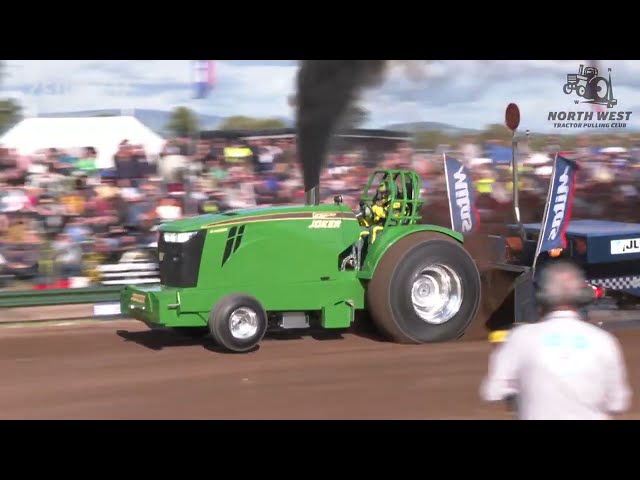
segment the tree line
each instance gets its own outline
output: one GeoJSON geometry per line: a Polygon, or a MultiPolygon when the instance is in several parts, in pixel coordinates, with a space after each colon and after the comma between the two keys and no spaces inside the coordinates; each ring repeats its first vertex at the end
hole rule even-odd
{"type": "MultiPolygon", "coordinates": [[[[4,98],[0,95],[0,133],[4,131],[19,122],[23,117],[22,107],[14,99],[4,98]]],[[[6,76],[6,67],[3,61],[0,61],[0,92],[2,92],[3,80],[6,76]]]]}
{"type": "MultiPolygon", "coordinates": [[[[259,130],[280,129],[288,127],[287,123],[282,119],[274,117],[262,118],[240,115],[236,115],[225,118],[216,128],[220,130],[259,130]]],[[[201,129],[199,122],[197,113],[185,106],[175,108],[172,112],[166,129],[172,134],[177,136],[188,137],[196,135],[201,129]]],[[[343,116],[340,123],[337,128],[340,129],[357,128],[365,124],[369,116],[369,112],[364,108],[354,104],[343,116]]]]}

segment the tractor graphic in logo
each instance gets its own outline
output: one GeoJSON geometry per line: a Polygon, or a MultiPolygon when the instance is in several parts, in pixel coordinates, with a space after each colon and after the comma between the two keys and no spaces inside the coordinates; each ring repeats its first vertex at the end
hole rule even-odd
{"type": "Polygon", "coordinates": [[[588,103],[601,105],[605,105],[610,108],[617,104],[617,99],[613,98],[610,68],[608,81],[604,76],[599,76],[598,69],[593,67],[584,67],[584,65],[580,65],[578,74],[567,74],[567,81],[563,87],[564,93],[568,95],[575,91],[578,96],[586,100],[580,103],[588,103]]]}

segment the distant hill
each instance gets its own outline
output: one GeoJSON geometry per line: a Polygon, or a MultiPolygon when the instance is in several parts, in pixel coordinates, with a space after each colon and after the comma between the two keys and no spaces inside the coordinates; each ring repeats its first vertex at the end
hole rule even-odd
{"type": "Polygon", "coordinates": [[[482,130],[474,129],[462,128],[439,122],[412,122],[408,123],[399,123],[386,126],[385,128],[389,130],[400,131],[412,133],[421,132],[428,132],[437,131],[452,135],[478,134],[482,130]]]}
{"type": "MultiPolygon", "coordinates": [[[[170,112],[166,111],[143,109],[134,109],[133,114],[138,120],[157,133],[162,134],[166,133],[165,129],[170,117],[170,112]]],[[[56,118],[65,117],[81,117],[104,116],[117,116],[123,114],[128,115],[132,112],[129,110],[107,109],[101,110],[92,110],[69,112],[59,112],[39,115],[42,117],[56,118]]],[[[217,127],[224,118],[219,116],[207,115],[199,115],[200,126],[204,129],[212,129],[217,127]]]]}
{"type": "MultiPolygon", "coordinates": [[[[134,109],[133,114],[138,120],[157,133],[163,135],[169,133],[165,130],[170,117],[170,112],[166,111],[145,109],[134,109]]],[[[93,110],[70,112],[61,112],[39,115],[42,117],[51,117],[55,118],[66,117],[116,116],[123,114],[129,115],[131,110],[107,109],[102,110],[93,110]]],[[[213,130],[217,128],[226,117],[211,115],[199,115],[199,122],[202,130],[213,130]]],[[[285,118],[279,118],[289,127],[293,125],[292,120],[285,118]]]]}
{"type": "MultiPolygon", "coordinates": [[[[439,131],[453,136],[469,134],[473,135],[481,133],[482,129],[472,129],[462,128],[439,122],[415,122],[411,123],[401,123],[389,125],[384,128],[396,131],[402,131],[411,133],[422,132],[430,132],[439,131]]],[[[546,132],[529,132],[533,136],[562,135],[601,135],[604,133],[612,135],[636,133],[640,132],[640,127],[630,126],[626,128],[612,129],[553,129],[551,125],[546,132]]]]}

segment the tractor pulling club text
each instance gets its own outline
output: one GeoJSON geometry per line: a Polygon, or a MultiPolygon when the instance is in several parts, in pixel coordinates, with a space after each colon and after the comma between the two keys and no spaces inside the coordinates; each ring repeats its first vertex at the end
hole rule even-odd
{"type": "Polygon", "coordinates": [[[629,121],[632,112],[562,112],[549,112],[548,120],[554,122],[554,128],[626,128],[627,124],[623,122],[629,121]]]}

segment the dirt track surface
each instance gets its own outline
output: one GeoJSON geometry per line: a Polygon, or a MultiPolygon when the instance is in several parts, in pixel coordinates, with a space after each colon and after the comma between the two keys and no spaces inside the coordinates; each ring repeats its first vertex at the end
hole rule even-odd
{"type": "MultiPolygon", "coordinates": [[[[485,370],[490,347],[485,341],[421,346],[396,345],[352,334],[326,339],[309,337],[265,340],[259,349],[249,354],[227,354],[219,352],[210,341],[184,339],[171,332],[151,331],[137,322],[120,321],[66,326],[7,328],[0,329],[0,370],[4,376],[0,388],[0,418],[5,419],[510,419],[502,405],[483,404],[478,397],[478,387],[485,370]]],[[[617,332],[623,344],[635,395],[632,411],[621,418],[640,419],[640,331],[617,332]]]]}

